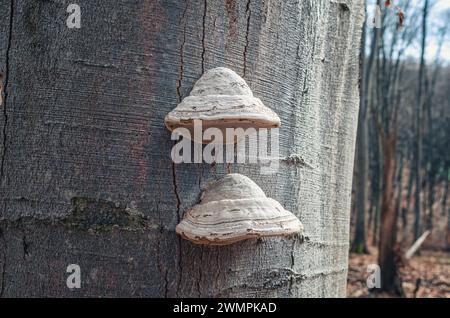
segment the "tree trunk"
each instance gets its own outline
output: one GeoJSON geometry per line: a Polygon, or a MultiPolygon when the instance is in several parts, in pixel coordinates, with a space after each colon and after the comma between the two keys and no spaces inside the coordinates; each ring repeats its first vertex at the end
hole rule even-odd
{"type": "Polygon", "coordinates": [[[449,252],[450,250],[450,208],[447,208],[447,201],[449,186],[449,178],[448,171],[445,176],[445,186],[444,195],[442,203],[442,211],[443,209],[442,215],[448,214],[447,215],[447,220],[446,239],[446,248],[449,252]]]}
{"type": "Polygon", "coordinates": [[[414,240],[417,240],[421,234],[421,203],[420,196],[422,188],[422,151],[423,129],[423,100],[422,102],[423,79],[425,75],[425,60],[424,58],[425,54],[427,30],[427,23],[428,7],[429,1],[425,0],[424,5],[422,19],[422,28],[421,51],[420,65],[418,79],[418,86],[416,110],[416,150],[415,171],[416,183],[414,212],[415,210],[414,236],[414,240]]]}
{"type": "Polygon", "coordinates": [[[77,1],[81,9],[81,29],[66,28],[66,8],[70,1],[11,0],[0,3],[1,22],[0,65],[6,72],[5,99],[1,116],[2,164],[0,208],[0,296],[48,296],[247,297],[310,297],[345,296],[347,268],[351,182],[358,110],[358,57],[362,23],[364,18],[362,1],[339,3],[332,1],[234,1],[230,0],[180,1],[77,1]],[[301,219],[308,239],[274,238],[247,241],[224,247],[196,246],[175,235],[175,227],[185,211],[197,202],[201,187],[227,172],[227,165],[187,164],[173,165],[169,158],[173,143],[164,125],[164,116],[184,98],[204,71],[217,66],[229,67],[245,78],[256,96],[279,114],[283,125],[280,131],[280,154],[300,154],[313,168],[283,164],[276,175],[261,175],[256,165],[232,165],[231,169],[249,176],[271,197],[277,200],[301,219]],[[69,290],[66,285],[68,264],[78,264],[81,269],[81,289],[69,290]]]}
{"type": "Polygon", "coordinates": [[[363,32],[361,40],[360,65],[360,82],[359,86],[360,90],[360,106],[358,120],[358,124],[356,146],[357,144],[356,157],[357,171],[355,184],[356,192],[355,202],[356,216],[355,233],[351,249],[353,252],[369,254],[366,241],[366,209],[368,166],[368,130],[366,105],[367,101],[365,92],[367,91],[366,79],[364,79],[365,42],[365,23],[363,26],[363,32]]]}
{"type": "Polygon", "coordinates": [[[395,173],[395,154],[396,134],[392,133],[387,136],[383,143],[383,156],[384,160],[383,171],[383,181],[384,186],[383,190],[381,224],[380,228],[379,251],[379,261],[381,272],[381,291],[393,291],[398,292],[401,287],[397,271],[396,257],[395,253],[397,216],[395,208],[394,191],[393,185],[395,173]]]}
{"type": "Polygon", "coordinates": [[[402,221],[403,219],[403,215],[400,210],[401,210],[403,183],[404,157],[403,152],[400,155],[398,172],[397,181],[397,193],[395,203],[395,212],[397,216],[402,216],[402,221]]]}
{"type": "Polygon", "coordinates": [[[427,212],[428,210],[427,219],[427,229],[431,231],[432,231],[433,227],[433,207],[435,199],[435,184],[434,175],[432,171],[431,173],[432,167],[429,167],[428,180],[427,185],[428,183],[428,196],[427,201],[428,205],[427,212]]]}
{"type": "Polygon", "coordinates": [[[448,209],[447,210],[447,221],[446,238],[446,247],[447,251],[450,251],[450,208],[448,209]]]}
{"type": "Polygon", "coordinates": [[[415,178],[415,168],[414,170],[411,164],[413,160],[414,159],[410,160],[409,169],[409,173],[408,186],[407,193],[406,210],[409,212],[413,195],[413,189],[415,178]]]}
{"type": "Polygon", "coordinates": [[[401,209],[402,227],[401,237],[400,239],[403,244],[406,240],[408,235],[408,218],[410,207],[410,203],[412,199],[412,194],[413,194],[412,190],[414,181],[415,180],[414,175],[414,171],[411,164],[411,159],[409,159],[408,162],[408,175],[407,192],[405,200],[406,200],[406,207],[402,207],[401,209]]]}
{"type": "Polygon", "coordinates": [[[383,163],[384,158],[382,141],[379,132],[375,136],[376,140],[375,141],[375,146],[377,147],[376,151],[377,159],[376,157],[377,162],[375,175],[377,186],[376,185],[375,206],[375,210],[373,232],[373,240],[372,245],[377,246],[379,241],[380,227],[380,223],[382,207],[382,195],[384,187],[383,181],[383,174],[384,170],[383,163]]]}
{"type": "Polygon", "coordinates": [[[441,201],[441,216],[445,216],[446,213],[447,201],[449,190],[450,181],[449,178],[448,174],[445,175],[444,184],[444,190],[443,195],[441,201]]]}
{"type": "Polygon", "coordinates": [[[358,172],[356,176],[357,179],[355,184],[356,188],[356,215],[355,234],[351,250],[357,253],[368,253],[368,250],[366,242],[366,209],[367,179],[368,169],[367,150],[368,152],[367,143],[367,126],[365,118],[359,117],[358,125],[357,148],[357,160],[356,160],[358,172]]]}
{"type": "Polygon", "coordinates": [[[370,186],[369,201],[368,219],[368,229],[372,229],[373,216],[374,212],[374,204],[372,186],[370,186]]]}

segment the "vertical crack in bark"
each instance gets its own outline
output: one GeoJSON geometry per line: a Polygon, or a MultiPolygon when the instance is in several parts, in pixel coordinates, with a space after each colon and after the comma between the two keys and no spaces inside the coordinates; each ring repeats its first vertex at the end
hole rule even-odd
{"type": "MultiPolygon", "coordinates": [[[[180,212],[181,201],[179,196],[176,179],[176,166],[174,162],[172,162],[173,180],[173,184],[177,205],[177,223],[179,223],[181,219],[180,212]]],[[[178,294],[182,279],[182,249],[181,251],[182,240],[180,236],[178,239],[178,284],[176,292],[177,297],[179,295],[178,294]]]]}
{"type": "Polygon", "coordinates": [[[302,93],[301,91],[302,98],[307,92],[308,94],[307,78],[308,80],[308,70],[306,70],[305,73],[303,82],[302,93]]]}
{"type": "Polygon", "coordinates": [[[8,98],[9,70],[9,59],[12,40],[13,17],[14,9],[14,4],[13,0],[11,0],[10,5],[9,33],[9,34],[6,52],[5,69],[4,99],[3,112],[4,119],[3,134],[3,140],[2,142],[3,146],[3,150],[0,163],[0,183],[1,183],[5,175],[4,171],[4,167],[7,148],[7,126],[8,122],[7,107],[8,98]]]}
{"type": "Polygon", "coordinates": [[[204,0],[204,8],[202,24],[202,50],[201,59],[202,63],[201,65],[202,75],[205,71],[205,60],[206,48],[205,44],[206,28],[207,7],[207,0],[204,0]]]}
{"type": "Polygon", "coordinates": [[[186,31],[187,23],[186,14],[188,7],[188,1],[186,1],[186,5],[181,18],[180,21],[180,25],[182,20],[183,22],[184,20],[183,32],[182,43],[180,47],[180,63],[179,76],[176,89],[177,91],[178,102],[180,103],[182,99],[181,88],[183,78],[184,74],[184,51],[186,40],[186,31]]]}
{"type": "Polygon", "coordinates": [[[5,237],[4,232],[1,228],[0,230],[0,238],[2,242],[2,248],[3,250],[2,257],[3,255],[2,260],[3,265],[2,266],[1,279],[0,294],[0,298],[3,298],[4,294],[5,284],[6,262],[7,259],[6,254],[7,246],[5,237]]]}
{"type": "Polygon", "coordinates": [[[249,0],[247,1],[246,10],[247,22],[246,27],[245,42],[243,54],[243,73],[244,77],[245,77],[247,69],[247,56],[249,41],[249,35],[251,12],[250,7],[251,1],[249,0]]]}
{"type": "MultiPolygon", "coordinates": [[[[295,249],[296,237],[292,237],[293,241],[291,249],[291,264],[290,266],[292,271],[295,272],[294,268],[295,264],[295,249]]],[[[289,296],[292,296],[292,287],[294,283],[294,277],[292,276],[289,283],[289,288],[288,290],[289,296]]]]}
{"type": "MultiPolygon", "coordinates": [[[[4,118],[3,135],[2,145],[3,147],[2,155],[0,161],[0,187],[3,180],[5,174],[4,169],[5,160],[7,148],[7,130],[8,118],[7,111],[8,93],[9,71],[9,61],[12,39],[13,18],[14,8],[14,4],[13,0],[11,0],[10,5],[9,32],[9,34],[6,52],[5,67],[4,99],[3,104],[3,114],[4,118]]],[[[2,243],[2,247],[3,251],[2,260],[1,284],[0,291],[0,298],[3,298],[5,289],[5,279],[6,271],[7,253],[6,255],[7,245],[4,232],[1,228],[0,231],[0,236],[2,243]]],[[[3,203],[3,211],[6,211],[6,200],[3,203]]]]}
{"type": "Polygon", "coordinates": [[[203,164],[201,163],[199,164],[200,168],[200,174],[198,180],[198,186],[200,191],[202,191],[201,185],[203,173],[203,164]]]}
{"type": "Polygon", "coordinates": [[[202,278],[203,262],[203,258],[204,250],[203,246],[200,246],[201,250],[201,254],[199,270],[199,276],[197,282],[197,286],[198,296],[200,299],[202,294],[201,291],[201,284],[202,278]]]}
{"type": "Polygon", "coordinates": [[[26,240],[26,236],[24,232],[23,234],[22,240],[23,254],[23,258],[25,261],[28,257],[30,253],[29,248],[30,247],[26,240]]]}
{"type": "MultiPolygon", "coordinates": [[[[188,8],[189,2],[190,1],[186,0],[186,5],[183,12],[182,16],[180,20],[180,25],[183,20],[183,33],[182,42],[180,48],[180,63],[179,78],[178,78],[176,91],[177,91],[178,102],[181,102],[182,98],[181,88],[184,75],[184,52],[186,41],[186,36],[187,20],[186,15],[188,8]]],[[[180,211],[181,201],[179,196],[176,178],[176,166],[174,162],[172,162],[173,181],[174,193],[176,198],[177,206],[177,223],[179,223],[181,219],[180,211]]],[[[178,281],[175,295],[178,296],[179,291],[182,279],[182,252],[181,248],[182,240],[179,236],[178,241],[178,260],[177,264],[178,270],[178,281]]],[[[167,293],[167,283],[168,285],[167,276],[167,272],[165,273],[166,289],[166,295],[167,293]]]]}

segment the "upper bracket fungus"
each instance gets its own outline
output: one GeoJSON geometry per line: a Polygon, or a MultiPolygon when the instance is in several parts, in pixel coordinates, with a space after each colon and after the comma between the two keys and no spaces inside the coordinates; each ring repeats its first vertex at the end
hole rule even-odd
{"type": "Polygon", "coordinates": [[[214,245],[226,245],[247,239],[265,236],[285,236],[303,233],[303,226],[297,217],[283,208],[279,202],[266,196],[262,189],[246,176],[234,173],[227,175],[223,178],[208,185],[202,193],[201,202],[186,212],[182,220],[176,227],[176,232],[184,238],[197,244],[214,245]]]}
{"type": "MultiPolygon", "coordinates": [[[[171,131],[177,128],[183,127],[189,129],[189,138],[193,134],[194,120],[201,120],[203,131],[211,127],[218,128],[224,133],[226,128],[241,128],[245,129],[249,127],[258,128],[276,128],[280,126],[280,119],[276,113],[264,105],[260,99],[255,97],[244,79],[228,68],[218,67],[207,71],[202,76],[195,84],[189,96],[183,99],[182,102],[165,117],[165,125],[171,131]]],[[[210,142],[202,139],[202,142],[206,143],[210,142]]]]}

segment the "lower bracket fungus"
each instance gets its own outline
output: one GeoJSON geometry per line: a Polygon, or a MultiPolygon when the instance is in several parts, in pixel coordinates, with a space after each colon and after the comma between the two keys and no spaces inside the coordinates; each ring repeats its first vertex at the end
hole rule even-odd
{"type": "Polygon", "coordinates": [[[214,245],[226,245],[248,239],[266,236],[286,236],[303,233],[303,226],[296,216],[283,208],[279,202],[266,196],[262,189],[249,178],[240,174],[232,173],[208,185],[202,193],[200,203],[196,205],[186,212],[182,220],[176,227],[176,232],[185,239],[197,244],[214,245]]]}

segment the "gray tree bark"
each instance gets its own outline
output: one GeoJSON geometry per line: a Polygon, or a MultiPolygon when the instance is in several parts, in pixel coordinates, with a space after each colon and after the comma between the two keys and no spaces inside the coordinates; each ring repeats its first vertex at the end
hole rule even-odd
{"type": "Polygon", "coordinates": [[[0,296],[77,296],[204,297],[241,296],[282,297],[345,296],[348,248],[351,183],[358,108],[358,56],[363,18],[363,1],[238,1],[226,0],[178,1],[7,0],[0,3],[0,67],[4,73],[4,101],[0,118],[1,189],[0,196],[0,296]],[[184,211],[196,203],[202,186],[228,172],[226,166],[201,164],[172,164],[169,153],[173,144],[163,122],[164,117],[189,91],[203,71],[218,66],[230,67],[246,79],[256,96],[278,113],[282,121],[280,133],[280,151],[282,155],[299,154],[311,167],[283,163],[276,175],[260,175],[258,165],[232,165],[231,169],[251,177],[267,194],[280,202],[303,221],[307,239],[275,238],[248,241],[224,247],[195,246],[179,238],[174,230],[184,211]],[[73,1],[81,6],[81,29],[66,28],[66,7],[73,1]],[[78,264],[81,269],[81,289],[69,290],[66,285],[68,264],[78,264]]]}

